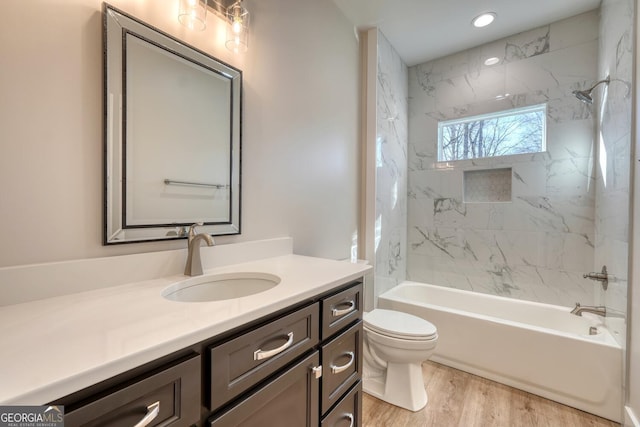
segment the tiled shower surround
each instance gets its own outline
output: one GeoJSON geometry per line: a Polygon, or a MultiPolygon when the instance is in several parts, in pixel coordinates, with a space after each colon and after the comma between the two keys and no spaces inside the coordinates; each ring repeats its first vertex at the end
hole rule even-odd
{"type": "Polygon", "coordinates": [[[594,270],[596,195],[594,136],[596,109],[580,102],[572,95],[572,90],[588,88],[598,79],[599,13],[593,11],[409,68],[408,215],[407,278],[411,280],[510,297],[563,305],[594,304],[594,283],[582,278],[583,273],[594,270]],[[541,153],[449,162],[437,162],[437,128],[439,120],[448,120],[543,103],[547,104],[547,150],[541,153]],[[512,169],[511,202],[464,203],[464,171],[499,169],[512,169]],[[500,58],[496,65],[486,66],[483,61],[490,57],[500,58]]]}
{"type": "Polygon", "coordinates": [[[408,70],[398,54],[381,32],[378,31],[377,114],[376,209],[376,228],[375,297],[405,280],[406,274],[407,222],[407,150],[408,115],[407,111],[408,85],[408,70]]]}

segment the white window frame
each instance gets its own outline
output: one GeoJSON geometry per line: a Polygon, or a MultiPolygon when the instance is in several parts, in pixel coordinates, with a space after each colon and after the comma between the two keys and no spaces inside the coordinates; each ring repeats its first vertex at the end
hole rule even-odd
{"type": "Polygon", "coordinates": [[[546,152],[547,148],[547,103],[516,108],[478,115],[438,122],[437,149],[438,162],[445,162],[460,161],[487,158],[497,158],[514,155],[531,154],[542,152],[546,152]],[[493,119],[540,111],[543,112],[541,151],[533,151],[525,153],[518,153],[493,156],[476,157],[467,159],[443,160],[442,139],[443,128],[447,126],[493,119]]]}

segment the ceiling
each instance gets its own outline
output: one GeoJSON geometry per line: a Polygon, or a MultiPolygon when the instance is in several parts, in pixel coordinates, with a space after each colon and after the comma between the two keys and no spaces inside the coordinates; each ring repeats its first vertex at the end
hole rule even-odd
{"type": "Polygon", "coordinates": [[[393,46],[407,65],[411,66],[531,29],[599,7],[601,0],[333,0],[336,4],[359,30],[378,27],[393,46]],[[472,26],[471,20],[482,12],[497,12],[497,19],[490,26],[478,29],[472,26]]]}

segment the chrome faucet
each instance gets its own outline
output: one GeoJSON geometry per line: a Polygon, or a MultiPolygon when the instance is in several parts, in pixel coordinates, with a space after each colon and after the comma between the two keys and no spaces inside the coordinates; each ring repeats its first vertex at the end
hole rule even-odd
{"type": "Polygon", "coordinates": [[[205,233],[196,233],[195,228],[204,224],[200,222],[194,224],[189,227],[188,236],[188,255],[184,272],[185,275],[194,276],[202,275],[203,273],[200,251],[200,243],[203,239],[209,247],[215,244],[213,237],[205,233]]]}
{"type": "Polygon", "coordinates": [[[576,305],[570,313],[578,316],[582,316],[582,313],[585,312],[592,313],[603,317],[607,315],[607,311],[605,306],[582,306],[577,302],[576,305]]]}

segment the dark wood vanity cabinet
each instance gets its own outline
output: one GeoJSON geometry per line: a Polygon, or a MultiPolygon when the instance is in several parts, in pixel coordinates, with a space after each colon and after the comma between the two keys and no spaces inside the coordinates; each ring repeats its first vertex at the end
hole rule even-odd
{"type": "Polygon", "coordinates": [[[168,365],[125,382],[76,405],[65,405],[65,416],[64,421],[66,427],[111,427],[140,426],[187,427],[197,423],[200,417],[201,399],[201,378],[200,371],[201,355],[193,354],[168,365]]]}
{"type": "Polygon", "coordinates": [[[200,426],[219,427],[235,426],[258,427],[348,427],[361,426],[362,318],[363,287],[361,282],[354,282],[285,310],[188,348],[51,403],[65,406],[65,426],[70,427],[80,426],[103,427],[147,426],[178,427],[200,426]]]}
{"type": "Polygon", "coordinates": [[[212,427],[228,427],[235,426],[256,427],[309,426],[352,427],[361,425],[362,320],[363,287],[361,283],[356,283],[323,296],[315,303],[265,325],[245,332],[233,339],[215,346],[211,349],[212,383],[211,391],[213,408],[224,407],[210,418],[208,425],[212,427]],[[287,353],[293,350],[295,345],[309,349],[308,355],[274,374],[274,369],[267,362],[262,367],[251,357],[261,351],[276,359],[290,360],[294,356],[287,353]],[[241,384],[240,388],[247,389],[250,377],[263,378],[273,374],[254,390],[241,395],[226,406],[224,400],[230,396],[229,392],[234,383],[241,384]],[[313,321],[315,312],[320,322],[313,321]],[[272,342],[269,347],[258,344],[272,342]],[[311,329],[305,330],[302,324],[311,329]]]}

